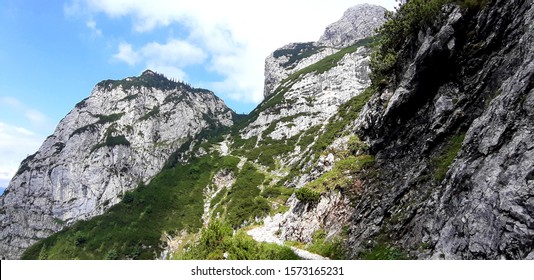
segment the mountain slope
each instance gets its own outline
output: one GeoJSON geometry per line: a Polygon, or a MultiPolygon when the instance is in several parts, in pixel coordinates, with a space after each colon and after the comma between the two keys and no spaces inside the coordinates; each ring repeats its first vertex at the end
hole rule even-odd
{"type": "Polygon", "coordinates": [[[135,188],[140,184],[147,183],[160,171],[171,154],[183,144],[201,133],[232,125],[233,112],[212,93],[206,90],[194,89],[187,85],[170,81],[161,75],[148,70],[140,76],[118,81],[107,80],[97,84],[89,97],[81,102],[60,122],[53,135],[46,139],[39,151],[25,159],[0,201],[1,212],[0,255],[10,258],[19,256],[22,250],[37,240],[47,236],[80,219],[86,219],[100,214],[119,201],[124,193],[135,188]]]}
{"type": "MultiPolygon", "coordinates": [[[[204,179],[204,211],[202,215],[205,224],[213,222],[218,217],[237,229],[271,213],[284,212],[287,208],[284,204],[293,193],[295,187],[287,188],[286,184],[293,184],[290,179],[289,170],[299,171],[298,165],[317,158],[311,148],[321,128],[343,103],[362,92],[369,84],[369,40],[362,39],[354,45],[341,50],[293,73],[249,116],[234,126],[231,134],[212,138],[207,142],[193,141],[177,152],[183,160],[170,170],[164,171],[159,175],[178,172],[184,181],[197,181],[187,172],[177,170],[188,170],[198,161],[210,163],[201,168],[204,179]],[[221,162],[225,162],[225,156],[234,156],[236,166],[221,168],[221,162]]],[[[102,216],[87,222],[78,223],[71,229],[56,234],[32,247],[24,254],[25,258],[36,258],[45,256],[49,258],[107,258],[111,247],[118,258],[146,258],[152,256],[168,257],[179,253],[174,245],[196,236],[198,212],[193,211],[199,204],[198,196],[188,202],[194,207],[185,212],[190,218],[188,224],[180,225],[181,216],[159,213],[152,226],[144,217],[152,217],[153,213],[146,213],[146,205],[138,206],[123,201],[102,216]],[[110,232],[119,218],[130,227],[124,231],[132,234],[118,234],[103,240],[99,232],[110,232]],[[160,236],[142,230],[140,234],[131,233],[131,228],[154,227],[160,236]],[[129,245],[132,241],[127,235],[138,236],[141,247],[129,245]],[[87,241],[76,246],[76,234],[82,235],[87,241]],[[167,247],[157,247],[161,239],[167,240],[167,247]],[[104,250],[95,245],[103,243],[108,244],[104,250]],[[144,218],[139,221],[135,220],[137,216],[144,218]],[[177,223],[172,223],[167,220],[172,219],[177,223]]],[[[134,192],[134,202],[140,199],[149,205],[159,205],[156,199],[149,203],[146,192],[163,187],[158,177],[146,187],[134,192]]],[[[169,188],[180,188],[171,184],[169,188]]]]}
{"type": "Polygon", "coordinates": [[[288,247],[302,249],[333,259],[423,259],[434,258],[457,259],[530,259],[534,257],[532,204],[534,162],[532,130],[534,97],[533,6],[529,1],[435,1],[413,0],[407,2],[381,29],[378,38],[359,40],[353,45],[340,49],[325,47],[317,52],[317,43],[292,44],[276,51],[266,61],[266,69],[281,74],[273,81],[266,74],[266,98],[249,116],[239,119],[230,129],[204,139],[192,139],[175,151],[169,164],[149,183],[124,196],[122,201],[97,218],[80,222],[33,245],[24,254],[24,258],[146,258],[205,259],[296,258],[288,247]],[[246,233],[259,241],[274,242],[269,244],[254,242],[246,233]],[[282,59],[272,65],[275,55],[282,59]]]}
{"type": "Polygon", "coordinates": [[[532,210],[534,185],[532,179],[533,166],[532,102],[534,95],[534,62],[532,22],[534,8],[530,1],[488,1],[473,5],[445,5],[438,8],[429,25],[422,26],[401,41],[397,61],[389,73],[391,81],[376,93],[351,128],[370,144],[370,149],[376,158],[377,175],[364,188],[351,220],[349,243],[353,256],[357,256],[368,250],[403,250],[418,258],[481,259],[532,259],[534,251],[532,210]]]}

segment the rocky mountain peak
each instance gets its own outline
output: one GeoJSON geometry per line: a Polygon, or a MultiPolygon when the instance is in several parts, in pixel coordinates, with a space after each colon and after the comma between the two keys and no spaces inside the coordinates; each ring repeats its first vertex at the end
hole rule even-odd
{"type": "Polygon", "coordinates": [[[49,136],[36,153],[24,160],[0,201],[0,257],[11,258],[18,257],[24,248],[72,223],[98,215],[120,201],[120,197],[140,184],[148,183],[170,160],[176,160],[172,156],[183,144],[196,138],[201,132],[205,133],[232,125],[233,113],[221,100],[208,90],[194,88],[184,83],[173,81],[148,69],[140,76],[117,80],[106,80],[97,84],[89,97],[78,103],[73,109],[58,125],[53,135],[49,136]]]}
{"type": "Polygon", "coordinates": [[[185,90],[193,92],[211,92],[203,89],[194,88],[187,84],[182,82],[175,81],[174,79],[170,79],[163,75],[158,73],[151,70],[146,70],[139,76],[134,77],[130,77],[120,80],[105,80],[97,84],[97,87],[109,91],[120,87],[124,90],[128,90],[132,88],[152,88],[162,90],[173,90],[178,89],[185,90]]]}
{"type": "Polygon", "coordinates": [[[286,45],[276,50],[266,58],[265,65],[265,73],[264,96],[266,98],[272,95],[281,82],[292,74],[318,62],[323,59],[345,48],[357,45],[366,45],[363,41],[375,34],[377,28],[381,26],[385,21],[385,15],[386,9],[379,6],[368,4],[360,4],[352,7],[348,9],[340,20],[327,27],[324,33],[318,42],[292,43],[286,45]]]}
{"type": "Polygon", "coordinates": [[[380,6],[369,4],[361,4],[349,8],[338,21],[328,26],[318,42],[319,45],[336,48],[343,48],[354,44],[359,40],[375,35],[375,30],[385,22],[385,15],[386,9],[380,6]]]}

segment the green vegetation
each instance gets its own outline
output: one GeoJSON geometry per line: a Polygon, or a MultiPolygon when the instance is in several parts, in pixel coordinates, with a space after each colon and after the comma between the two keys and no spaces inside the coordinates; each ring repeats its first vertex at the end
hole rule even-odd
{"type": "Polygon", "coordinates": [[[224,156],[220,162],[219,167],[220,169],[224,169],[230,171],[234,173],[237,173],[238,171],[237,165],[239,164],[240,160],[238,157],[230,156],[224,156]]]}
{"type": "Polygon", "coordinates": [[[96,130],[96,123],[91,124],[87,125],[86,125],[76,129],[71,133],[70,137],[73,137],[75,135],[85,133],[87,131],[95,132],[96,130]]]}
{"type": "Polygon", "coordinates": [[[123,113],[115,113],[117,114],[105,115],[96,114],[98,115],[91,115],[99,119],[94,123],[87,125],[81,127],[75,130],[71,133],[70,137],[73,137],[74,135],[81,134],[87,131],[95,132],[96,130],[96,125],[110,123],[116,122],[118,120],[125,114],[123,113]]]}
{"type": "Polygon", "coordinates": [[[326,57],[318,62],[302,69],[292,74],[281,82],[279,87],[274,92],[274,93],[267,98],[250,113],[248,121],[246,121],[239,125],[238,129],[243,126],[254,121],[261,112],[266,110],[284,102],[288,102],[285,98],[285,93],[297,82],[305,75],[309,73],[315,72],[319,74],[323,73],[336,66],[339,61],[347,54],[354,52],[360,47],[372,44],[377,39],[373,38],[366,38],[357,42],[352,46],[343,49],[336,53],[326,57]]]}
{"type": "Polygon", "coordinates": [[[139,119],[139,121],[142,121],[147,120],[158,115],[160,112],[160,110],[158,106],[156,106],[139,119]]]}
{"type": "MultiPolygon", "coordinates": [[[[28,156],[22,161],[20,166],[18,170],[17,171],[16,175],[19,175],[25,172],[30,170],[29,163],[34,160],[34,159],[37,155],[40,152],[37,152],[33,154],[28,156]]],[[[6,194],[6,192],[3,193],[6,194]]]]}
{"type": "Polygon", "coordinates": [[[318,193],[323,193],[337,188],[342,189],[346,189],[351,183],[353,179],[352,179],[351,175],[370,165],[374,164],[374,156],[366,155],[352,156],[352,155],[344,159],[337,161],[332,169],[317,179],[307,184],[306,187],[318,193]]]}
{"type": "Polygon", "coordinates": [[[165,98],[163,102],[165,104],[172,102],[176,104],[177,103],[181,101],[182,101],[186,100],[186,96],[182,93],[172,93],[165,97],[165,98]]]}
{"type": "Polygon", "coordinates": [[[133,191],[125,193],[121,202],[113,206],[102,215],[86,221],[81,221],[68,228],[40,241],[26,250],[23,255],[22,259],[36,259],[40,257],[50,259],[152,259],[160,253],[160,239],[163,232],[177,232],[184,230],[195,233],[202,225],[201,218],[203,211],[203,189],[211,182],[214,171],[232,161],[232,159],[205,156],[186,165],[178,165],[171,169],[165,169],[156,176],[148,186],[141,185],[133,191]]]}
{"type": "Polygon", "coordinates": [[[324,73],[337,65],[342,58],[346,55],[357,51],[360,47],[367,46],[371,44],[376,40],[373,36],[369,38],[361,39],[353,45],[345,48],[335,53],[324,58],[316,63],[309,66],[298,71],[290,76],[299,77],[312,72],[316,72],[318,74],[324,73]]]}
{"type": "Polygon", "coordinates": [[[360,259],[369,260],[406,260],[410,257],[403,251],[396,247],[383,242],[380,242],[374,246],[370,249],[364,252],[360,255],[360,259]]]}
{"type": "Polygon", "coordinates": [[[395,13],[389,11],[386,15],[388,21],[379,28],[378,43],[371,57],[370,66],[372,70],[371,79],[374,86],[382,87],[386,85],[390,80],[400,52],[405,42],[416,38],[419,30],[429,27],[438,19],[442,16],[442,9],[443,5],[451,3],[459,4],[461,7],[471,9],[479,9],[487,4],[488,0],[411,0],[406,2],[397,9],[395,13]]]}
{"type": "Polygon", "coordinates": [[[312,55],[318,53],[321,48],[314,46],[313,41],[308,43],[297,43],[294,48],[290,49],[279,49],[274,52],[273,55],[274,58],[278,58],[282,56],[285,56],[289,58],[288,61],[282,64],[282,67],[287,68],[291,66],[295,63],[300,61],[312,55]]]}
{"type": "Polygon", "coordinates": [[[132,94],[128,95],[120,100],[119,99],[119,103],[121,101],[131,101],[136,99],[139,95],[140,94],[132,94]]]}
{"type": "Polygon", "coordinates": [[[271,170],[275,169],[275,157],[284,154],[288,153],[294,150],[294,146],[289,144],[283,143],[275,143],[277,144],[264,145],[254,149],[247,154],[247,158],[252,161],[256,159],[258,163],[269,168],[271,170]]]}
{"type": "Polygon", "coordinates": [[[327,240],[326,236],[326,232],[322,229],[318,229],[312,236],[312,243],[307,246],[307,250],[325,257],[328,257],[329,259],[340,260],[346,259],[346,252],[343,246],[343,239],[340,237],[334,237],[329,240],[327,240]]]}
{"type": "Polygon", "coordinates": [[[265,177],[262,173],[258,172],[252,164],[247,162],[237,176],[236,180],[227,195],[226,199],[228,201],[226,212],[226,221],[235,228],[240,227],[245,222],[250,222],[256,217],[260,217],[269,213],[270,209],[270,203],[264,198],[260,196],[260,190],[258,187],[262,185],[265,177]]]}
{"type": "Polygon", "coordinates": [[[312,203],[320,201],[321,193],[303,186],[302,188],[297,189],[295,193],[296,197],[301,201],[306,203],[310,202],[312,203]]]}
{"type": "Polygon", "coordinates": [[[261,193],[262,196],[266,198],[269,198],[283,196],[290,196],[293,194],[294,190],[295,189],[290,189],[283,187],[266,187],[261,193]]]}
{"type": "Polygon", "coordinates": [[[88,97],[79,102],[75,105],[75,108],[81,109],[86,107],[87,105],[86,100],[87,102],[88,97]]]}
{"type": "Polygon", "coordinates": [[[295,260],[300,258],[288,247],[274,244],[260,243],[255,241],[242,230],[240,230],[233,236],[233,230],[231,226],[220,221],[214,221],[207,228],[203,229],[200,237],[197,243],[187,247],[184,251],[179,253],[175,258],[179,259],[198,260],[220,260],[225,259],[226,252],[226,259],[235,260],[295,260]]]}
{"type": "Polygon", "coordinates": [[[115,113],[117,114],[106,115],[102,115],[98,114],[94,116],[98,118],[98,121],[95,123],[98,124],[103,124],[115,122],[119,120],[125,113],[115,113]]]}
{"type": "Polygon", "coordinates": [[[149,88],[151,87],[163,90],[171,90],[180,88],[194,93],[204,93],[209,92],[208,90],[195,88],[192,87],[188,84],[182,82],[178,82],[168,78],[161,74],[157,73],[147,70],[141,76],[137,77],[131,77],[121,80],[105,80],[97,84],[97,88],[98,87],[110,90],[118,88],[120,86],[125,90],[133,88],[147,87],[149,88]]]}
{"type": "Polygon", "coordinates": [[[107,136],[105,139],[104,143],[100,143],[95,145],[92,149],[91,152],[103,147],[112,147],[120,145],[126,146],[130,146],[130,142],[126,139],[126,137],[122,135],[117,135],[119,136],[107,136]]]}
{"type": "Polygon", "coordinates": [[[374,87],[369,87],[357,96],[352,98],[340,107],[337,113],[332,117],[330,119],[324,130],[324,132],[320,134],[312,149],[317,154],[323,151],[336,139],[343,136],[346,127],[357,118],[360,112],[376,91],[374,87]]]}
{"type": "Polygon", "coordinates": [[[445,177],[450,165],[452,164],[462,146],[465,137],[465,133],[461,133],[463,134],[456,135],[452,137],[448,140],[445,148],[441,154],[433,160],[435,168],[434,175],[435,179],[441,182],[445,177]]]}

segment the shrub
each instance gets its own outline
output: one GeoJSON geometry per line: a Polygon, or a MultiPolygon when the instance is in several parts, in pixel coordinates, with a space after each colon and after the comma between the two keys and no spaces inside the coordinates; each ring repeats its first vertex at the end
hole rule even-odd
{"type": "Polygon", "coordinates": [[[322,194],[314,190],[310,189],[306,187],[302,187],[302,188],[296,190],[295,194],[297,198],[301,201],[306,203],[311,202],[318,202],[320,199],[321,195],[322,194]]]}
{"type": "Polygon", "coordinates": [[[360,155],[358,156],[350,156],[344,159],[337,161],[332,169],[322,175],[317,179],[307,184],[306,187],[315,191],[321,193],[338,188],[342,189],[347,187],[352,181],[351,176],[355,173],[359,172],[361,169],[373,164],[375,160],[373,156],[367,155],[360,155]]]}
{"type": "Polygon", "coordinates": [[[238,228],[240,226],[246,221],[252,220],[256,217],[269,213],[270,209],[270,205],[264,198],[258,197],[260,193],[260,189],[257,187],[261,185],[265,178],[263,174],[258,172],[252,164],[247,162],[237,176],[236,180],[226,198],[230,201],[227,206],[227,220],[234,228],[238,228]]]}
{"type": "Polygon", "coordinates": [[[216,220],[206,228],[202,230],[201,235],[198,242],[190,246],[183,252],[181,252],[175,257],[179,259],[224,259],[224,253],[227,253],[227,258],[234,260],[251,260],[298,259],[298,257],[289,247],[273,244],[261,243],[254,241],[245,231],[239,230],[234,236],[232,227],[224,222],[216,220]]]}

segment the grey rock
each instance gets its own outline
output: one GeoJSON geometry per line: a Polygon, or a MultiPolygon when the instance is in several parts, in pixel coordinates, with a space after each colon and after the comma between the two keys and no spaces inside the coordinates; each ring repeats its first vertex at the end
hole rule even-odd
{"type": "Polygon", "coordinates": [[[411,257],[441,259],[530,259],[534,248],[533,191],[534,138],[533,133],[534,59],[533,6],[523,1],[494,1],[476,13],[467,13],[459,7],[448,5],[443,8],[444,18],[409,41],[402,54],[407,55],[400,61],[398,80],[372,98],[354,123],[353,131],[370,144],[372,152],[376,153],[377,168],[381,171],[375,182],[366,185],[352,217],[349,244],[354,258],[381,240],[386,240],[398,248],[403,248],[411,257]],[[451,153],[451,139],[465,134],[465,138],[453,163],[449,166],[444,178],[436,177],[436,165],[445,153],[451,153]],[[470,26],[470,37],[466,37],[466,26],[470,26]]]}
{"type": "Polygon", "coordinates": [[[376,34],[376,29],[380,27],[386,21],[385,17],[386,9],[380,6],[368,4],[360,4],[348,9],[344,14],[340,20],[328,26],[318,42],[319,45],[341,49],[340,48],[351,46],[359,40],[373,36],[376,34]]]}
{"type": "Polygon", "coordinates": [[[298,71],[319,61],[327,56],[337,52],[341,49],[355,44],[360,40],[370,37],[376,34],[376,29],[382,25],[385,21],[384,17],[386,9],[379,6],[367,4],[360,4],[348,9],[340,20],[327,27],[324,33],[321,37],[318,42],[298,43],[289,44],[277,50],[266,58],[265,67],[265,76],[264,95],[266,98],[273,94],[283,80],[298,71]]]}
{"type": "MultiPolygon", "coordinates": [[[[137,187],[139,183],[146,183],[162,169],[169,156],[185,142],[209,127],[210,122],[222,127],[232,125],[232,111],[211,92],[204,90],[193,90],[183,84],[167,89],[140,86],[127,89],[104,82],[96,86],[89,97],[77,105],[58,125],[53,135],[49,136],[36,153],[23,161],[19,170],[10,183],[6,193],[0,199],[0,256],[7,259],[18,258],[25,248],[74,222],[98,215],[121,200],[121,195],[137,187]]],[[[149,79],[158,75],[146,70],[141,78],[129,78],[124,82],[134,82],[142,78],[149,79]]]]}

